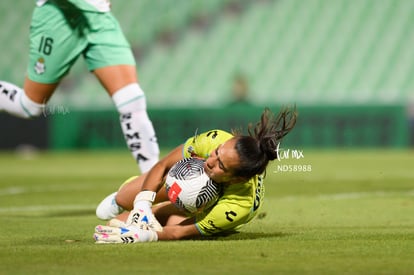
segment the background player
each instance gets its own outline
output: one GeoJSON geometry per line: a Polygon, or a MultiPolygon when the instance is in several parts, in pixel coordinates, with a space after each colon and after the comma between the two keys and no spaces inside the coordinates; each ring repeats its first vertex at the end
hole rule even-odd
{"type": "Polygon", "coordinates": [[[147,172],[159,159],[159,149],[152,123],[147,114],[145,94],[138,83],[134,58],[131,48],[124,35],[117,20],[110,12],[110,2],[106,0],[37,0],[37,6],[34,10],[30,28],[30,39],[29,62],[26,75],[22,89],[13,84],[0,80],[0,109],[21,118],[34,118],[44,113],[45,106],[62,79],[68,72],[79,56],[83,55],[89,70],[93,72],[112,99],[120,115],[121,125],[127,144],[142,172],[147,172]]]}
{"type": "Polygon", "coordinates": [[[292,130],[296,122],[296,110],[284,109],[276,117],[266,108],[255,127],[249,127],[249,135],[244,136],[239,133],[232,134],[219,130],[213,130],[190,138],[182,145],[177,147],[155,165],[149,172],[128,182],[121,187],[114,200],[108,197],[97,207],[97,215],[101,218],[109,218],[116,215],[116,211],[122,209],[133,210],[129,213],[125,212],[109,222],[109,226],[98,225],[94,236],[97,243],[119,243],[142,242],[161,240],[170,240],[208,236],[224,233],[231,233],[250,221],[257,213],[263,199],[264,191],[263,178],[268,162],[277,158],[277,147],[282,138],[292,130]],[[215,182],[223,184],[223,194],[213,207],[191,217],[187,217],[169,202],[162,202],[168,200],[164,185],[164,178],[172,166],[178,161],[188,157],[197,157],[205,159],[204,171],[215,182]],[[160,203],[154,206],[151,211],[152,203],[160,203]],[[119,220],[126,221],[126,224],[120,223],[119,220]]]}

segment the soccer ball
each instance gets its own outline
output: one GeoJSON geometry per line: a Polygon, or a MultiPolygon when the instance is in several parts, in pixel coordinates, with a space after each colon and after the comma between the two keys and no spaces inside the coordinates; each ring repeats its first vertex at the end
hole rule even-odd
{"type": "Polygon", "coordinates": [[[165,184],[169,200],[178,208],[192,214],[199,212],[212,206],[218,199],[221,190],[220,185],[211,180],[205,173],[203,166],[205,162],[201,159],[195,158],[186,158],[176,163],[169,171],[167,175],[165,184]]]}

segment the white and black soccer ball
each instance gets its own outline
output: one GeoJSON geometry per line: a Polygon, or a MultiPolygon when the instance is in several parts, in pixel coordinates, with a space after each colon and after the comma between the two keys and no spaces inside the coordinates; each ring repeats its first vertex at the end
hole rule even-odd
{"type": "Polygon", "coordinates": [[[216,183],[208,177],[203,168],[205,162],[201,159],[195,158],[186,158],[176,163],[168,172],[165,185],[169,199],[172,203],[180,209],[193,214],[210,207],[214,205],[218,199],[220,194],[220,185],[216,183]]]}

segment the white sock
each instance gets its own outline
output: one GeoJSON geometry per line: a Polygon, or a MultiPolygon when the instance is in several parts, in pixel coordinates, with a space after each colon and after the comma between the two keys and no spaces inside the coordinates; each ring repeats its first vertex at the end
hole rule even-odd
{"type": "Polygon", "coordinates": [[[136,160],[142,173],[146,172],[151,169],[154,164],[159,161],[159,148],[154,128],[148,116],[146,108],[146,101],[144,93],[137,82],[124,87],[115,93],[112,98],[120,114],[121,127],[127,144],[133,156],[136,160]]]}
{"type": "Polygon", "coordinates": [[[119,206],[116,202],[116,198],[117,192],[113,192],[115,193],[112,193],[106,197],[101,201],[96,209],[96,216],[100,219],[105,220],[109,220],[116,217],[118,215],[124,211],[122,207],[119,206]]]}
{"type": "Polygon", "coordinates": [[[45,104],[40,104],[33,101],[29,98],[27,96],[23,90],[15,85],[4,81],[0,81],[0,111],[5,111],[8,113],[21,118],[32,118],[38,116],[44,112],[45,104]]]}

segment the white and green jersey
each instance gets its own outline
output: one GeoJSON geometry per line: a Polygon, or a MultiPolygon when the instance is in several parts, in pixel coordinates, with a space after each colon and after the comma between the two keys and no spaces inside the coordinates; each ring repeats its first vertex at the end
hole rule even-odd
{"type": "Polygon", "coordinates": [[[109,0],[69,0],[50,1],[42,0],[37,0],[37,5],[33,13],[30,29],[30,38],[29,61],[27,71],[28,79],[40,83],[58,83],[67,74],[80,55],[84,58],[90,71],[108,66],[123,65],[135,65],[135,60],[130,46],[117,20],[109,10],[109,0]],[[67,3],[72,10],[66,9],[67,3]],[[70,22],[77,22],[75,26],[70,22]]]}
{"type": "MultiPolygon", "coordinates": [[[[245,224],[249,222],[256,214],[263,201],[264,195],[263,177],[258,175],[243,183],[228,185],[224,186],[223,193],[216,204],[211,208],[196,215],[196,227],[202,235],[207,236],[222,233],[235,231],[245,224]]],[[[188,139],[184,144],[183,153],[183,158],[192,157],[197,157],[207,159],[212,151],[216,149],[221,144],[233,137],[230,133],[220,130],[211,130],[188,139]]]]}
{"type": "MultiPolygon", "coordinates": [[[[105,12],[109,12],[110,10],[110,0],[67,0],[74,4],[82,10],[93,11],[105,12]]],[[[36,2],[37,6],[41,6],[45,4],[48,0],[37,0],[36,2]]]]}

